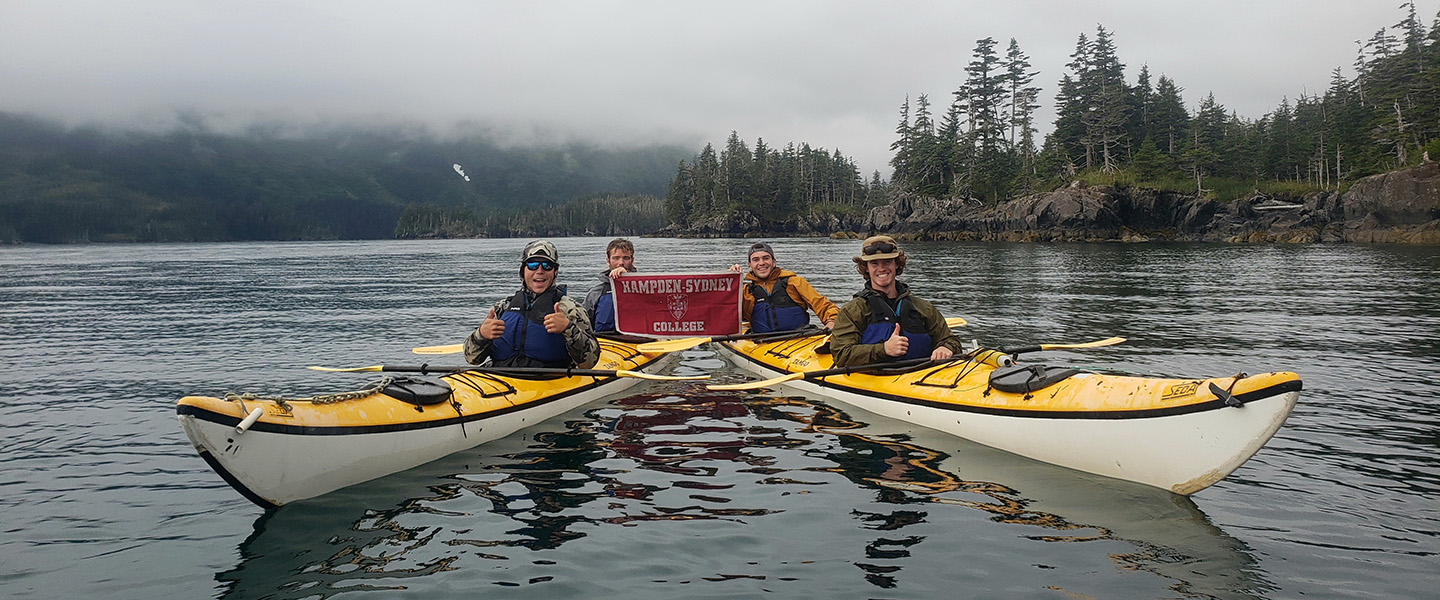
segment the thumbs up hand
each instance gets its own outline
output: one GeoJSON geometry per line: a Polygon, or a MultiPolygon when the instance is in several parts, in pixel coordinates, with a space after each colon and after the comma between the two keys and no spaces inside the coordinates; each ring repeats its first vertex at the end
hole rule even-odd
{"type": "Polygon", "coordinates": [[[486,318],[479,327],[481,337],[487,340],[493,340],[503,335],[505,328],[505,321],[495,318],[493,307],[486,318]]]}
{"type": "Polygon", "coordinates": [[[907,338],[902,335],[900,325],[896,324],[895,328],[891,336],[885,340],[883,347],[886,354],[892,357],[900,357],[905,355],[908,351],[909,342],[907,338]]]}
{"type": "Polygon", "coordinates": [[[554,306],[554,312],[546,315],[544,319],[544,327],[547,332],[553,334],[557,334],[563,332],[571,322],[561,310],[560,310],[558,301],[554,306]]]}

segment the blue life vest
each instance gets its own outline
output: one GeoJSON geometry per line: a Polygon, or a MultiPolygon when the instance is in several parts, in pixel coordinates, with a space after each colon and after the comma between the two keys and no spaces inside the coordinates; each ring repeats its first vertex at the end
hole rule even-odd
{"type": "Polygon", "coordinates": [[[894,309],[889,305],[884,295],[868,288],[856,295],[865,299],[870,309],[870,322],[862,332],[861,344],[873,344],[882,343],[894,333],[896,323],[900,324],[902,335],[908,339],[909,344],[907,353],[898,359],[912,359],[929,357],[932,351],[932,341],[923,317],[905,297],[898,298],[894,309]]]}
{"type": "Polygon", "coordinates": [[[616,321],[614,307],[613,292],[608,290],[600,296],[596,303],[592,318],[594,329],[596,333],[616,330],[616,321]]]}
{"type": "Polygon", "coordinates": [[[551,313],[562,295],[554,286],[527,303],[526,290],[521,290],[511,299],[509,308],[498,317],[505,323],[504,333],[492,342],[491,354],[494,366],[537,366],[562,368],[572,366],[563,334],[552,334],[546,331],[543,324],[545,316],[551,313]]]}
{"type": "Polygon", "coordinates": [[[799,329],[809,323],[809,312],[805,307],[797,304],[787,291],[789,276],[778,278],[769,294],[759,283],[752,282],[748,284],[749,290],[755,300],[750,319],[750,332],[759,333],[799,329]]]}

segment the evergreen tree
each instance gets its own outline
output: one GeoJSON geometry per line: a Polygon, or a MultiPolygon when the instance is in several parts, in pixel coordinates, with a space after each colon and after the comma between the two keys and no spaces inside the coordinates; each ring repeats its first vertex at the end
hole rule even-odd
{"type": "Polygon", "coordinates": [[[1128,90],[1126,106],[1129,113],[1129,119],[1125,127],[1126,137],[1131,140],[1145,140],[1151,136],[1151,127],[1149,111],[1153,104],[1154,91],[1150,79],[1148,65],[1142,65],[1137,77],[1137,84],[1128,90]]]}
{"type": "Polygon", "coordinates": [[[901,189],[907,189],[915,184],[915,136],[912,128],[910,114],[910,99],[907,94],[901,108],[900,119],[895,131],[896,139],[889,147],[894,153],[891,159],[892,173],[891,182],[901,189]]]}
{"type": "Polygon", "coordinates": [[[945,154],[945,146],[939,142],[931,115],[928,96],[923,94],[917,98],[911,136],[913,153],[911,178],[906,189],[930,197],[939,197],[945,193],[948,187],[944,177],[949,159],[945,154]]]}
{"type": "Polygon", "coordinates": [[[1424,26],[1418,18],[1416,8],[1413,0],[1409,0],[1400,6],[1407,10],[1406,16],[1394,27],[1401,31],[1404,50],[1408,52],[1412,51],[1418,53],[1424,43],[1426,35],[1424,26]]]}
{"type": "Polygon", "coordinates": [[[1148,111],[1151,121],[1151,131],[1159,150],[1169,156],[1178,157],[1188,135],[1190,116],[1181,95],[1183,88],[1178,87],[1169,77],[1162,74],[1158,81],[1151,106],[1148,111]]]}
{"type": "Polygon", "coordinates": [[[1110,33],[1102,26],[1097,26],[1096,37],[1090,51],[1088,78],[1082,80],[1082,91],[1086,97],[1087,110],[1082,118],[1085,130],[1085,142],[1087,153],[1099,148],[1102,162],[1101,171],[1112,172],[1118,168],[1118,156],[1116,152],[1125,137],[1124,125],[1127,121],[1126,90],[1123,71],[1124,65],[1120,63],[1110,33]]]}
{"type": "Polygon", "coordinates": [[[1287,98],[1283,98],[1280,106],[1265,119],[1267,140],[1266,151],[1262,167],[1267,174],[1275,179],[1283,179],[1293,171],[1295,176],[1299,177],[1296,156],[1300,150],[1294,121],[1295,115],[1287,98]]]}
{"type": "Polygon", "coordinates": [[[1019,169],[1018,188],[1031,192],[1037,172],[1036,157],[1038,151],[1035,140],[1036,132],[1033,113],[1039,108],[1038,99],[1040,88],[1032,85],[1038,72],[1032,71],[1028,56],[1023,53],[1015,39],[1011,38],[1002,67],[1005,72],[1004,80],[1007,90],[1005,109],[1009,128],[1008,146],[1015,152],[1019,169]]]}
{"type": "Polygon", "coordinates": [[[1324,172],[1330,174],[1326,178],[1338,184],[1340,180],[1348,178],[1349,163],[1355,161],[1354,152],[1363,144],[1361,130],[1362,110],[1357,101],[1351,82],[1345,78],[1340,68],[1336,67],[1332,73],[1331,83],[1322,100],[1324,108],[1324,122],[1322,126],[1325,137],[1331,141],[1323,162],[1325,167],[1324,172]]]}
{"type": "Polygon", "coordinates": [[[1036,151],[1034,123],[1033,119],[1035,110],[1039,108],[1037,101],[1040,88],[1032,85],[1038,72],[1032,71],[1028,56],[1022,52],[1015,38],[1011,38],[1004,61],[1000,64],[1003,70],[1007,96],[1005,100],[1004,111],[1009,132],[1007,140],[1011,146],[1032,157],[1036,151]]]}
{"type": "Polygon", "coordinates": [[[783,172],[784,164],[780,152],[766,144],[762,138],[757,138],[752,171],[755,184],[755,192],[758,204],[772,206],[777,211],[783,214],[790,214],[795,208],[783,186],[783,172]]]}
{"type": "Polygon", "coordinates": [[[872,200],[878,198],[884,198],[887,196],[889,187],[886,181],[882,179],[879,169],[872,172],[872,176],[867,186],[866,193],[867,200],[872,200]]]}
{"type": "Polygon", "coordinates": [[[671,181],[665,201],[664,206],[665,215],[668,222],[686,226],[690,224],[696,195],[696,184],[693,172],[683,159],[678,165],[676,176],[671,181]]]}
{"type": "Polygon", "coordinates": [[[1161,177],[1172,168],[1172,163],[1167,156],[1159,151],[1153,139],[1146,137],[1133,158],[1133,164],[1139,174],[1146,179],[1155,179],[1161,177]]]}
{"type": "Polygon", "coordinates": [[[718,213],[726,213],[738,210],[756,211],[755,190],[752,167],[753,156],[745,142],[739,138],[738,133],[732,130],[726,142],[726,149],[721,153],[719,177],[723,198],[723,203],[718,213]]]}
{"type": "Polygon", "coordinates": [[[798,192],[797,175],[794,168],[798,160],[798,149],[793,142],[788,142],[783,150],[772,153],[772,169],[775,179],[775,190],[776,204],[793,213],[801,210],[800,194],[798,192]]]}
{"type": "Polygon", "coordinates": [[[1213,174],[1221,165],[1226,122],[1228,118],[1223,107],[1217,103],[1212,91],[1200,104],[1190,131],[1189,144],[1183,157],[1186,168],[1194,178],[1196,182],[1197,193],[1204,193],[1203,179],[1213,174]]]}
{"type": "Polygon", "coordinates": [[[964,131],[965,108],[957,101],[953,101],[941,122],[940,128],[937,134],[938,154],[945,159],[942,184],[951,194],[964,195],[969,191],[960,189],[969,181],[961,173],[973,159],[973,150],[967,141],[968,137],[964,131]]]}
{"type": "Polygon", "coordinates": [[[713,146],[707,143],[700,154],[694,162],[692,171],[695,184],[694,198],[691,204],[691,211],[692,219],[703,219],[720,213],[723,209],[723,193],[720,189],[719,171],[720,167],[719,161],[713,146]]]}
{"type": "Polygon", "coordinates": [[[1057,115],[1050,138],[1054,140],[1050,155],[1058,160],[1072,173],[1078,164],[1087,169],[1091,166],[1089,147],[1084,144],[1085,126],[1082,119],[1088,108],[1083,82],[1088,79],[1090,67],[1090,45],[1087,36],[1083,33],[1078,36],[1076,48],[1066,66],[1069,71],[1062,76],[1055,99],[1057,115]]]}
{"type": "Polygon", "coordinates": [[[1008,128],[1003,112],[1008,90],[995,48],[994,38],[985,38],[977,41],[973,59],[966,68],[967,80],[955,94],[957,101],[965,104],[965,112],[968,117],[968,138],[964,144],[972,150],[973,158],[969,163],[966,179],[972,192],[987,200],[999,200],[1009,175],[1005,153],[1005,135],[1008,128]]]}

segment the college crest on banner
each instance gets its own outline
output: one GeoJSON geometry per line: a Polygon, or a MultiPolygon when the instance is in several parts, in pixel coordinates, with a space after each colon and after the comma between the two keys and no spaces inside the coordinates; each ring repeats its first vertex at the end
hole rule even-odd
{"type": "Polygon", "coordinates": [[[672,274],[628,273],[612,280],[613,304],[616,315],[616,329],[621,333],[650,337],[691,337],[729,335],[740,332],[741,273],[726,272],[722,273],[672,274]]]}

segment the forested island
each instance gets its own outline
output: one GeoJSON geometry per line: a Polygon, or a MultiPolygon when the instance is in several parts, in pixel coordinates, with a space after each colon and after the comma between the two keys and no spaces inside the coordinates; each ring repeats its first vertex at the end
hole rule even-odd
{"type": "Polygon", "coordinates": [[[1416,16],[1413,3],[1405,3],[1402,21],[1360,43],[1354,78],[1346,78],[1338,65],[1324,94],[1303,93],[1256,120],[1243,119],[1207,93],[1192,112],[1183,98],[1183,85],[1142,65],[1131,85],[1110,32],[1100,25],[1092,35],[1080,34],[1066,72],[1059,79],[1054,130],[1038,141],[1034,119],[1039,93],[1028,57],[1012,38],[1002,53],[995,38],[979,39],[961,82],[942,111],[924,93],[901,102],[889,181],[852,179],[796,193],[793,183],[831,176],[836,163],[798,161],[757,144],[754,153],[733,136],[717,155],[710,147],[680,168],[666,199],[669,233],[680,235],[736,235],[760,231],[808,235],[883,231],[943,239],[1193,239],[1243,241],[1440,241],[1440,175],[1423,165],[1440,156],[1440,17],[1427,29],[1416,16]],[[1354,183],[1391,172],[1404,174],[1356,191],[1355,198],[1345,199],[1354,183]],[[1430,231],[1416,235],[1378,235],[1375,231],[1397,227],[1430,231]],[[1325,229],[1346,225],[1366,230],[1342,235],[1325,229]],[[1278,224],[1288,233],[1254,235],[1278,224]]]}
{"type": "Polygon", "coordinates": [[[925,93],[900,98],[890,175],[864,174],[843,153],[802,142],[748,144],[734,131],[722,146],[610,148],[581,144],[510,148],[480,134],[440,137],[414,127],[349,127],[296,131],[281,125],[256,125],[243,134],[217,134],[199,124],[163,134],[65,127],[28,116],[0,112],[0,243],[350,239],[583,235],[857,235],[877,231],[945,239],[1189,239],[1247,241],[1440,241],[1440,172],[1430,160],[1440,157],[1440,17],[1427,28],[1406,2],[1399,22],[1361,42],[1350,78],[1337,65],[1324,92],[1302,92],[1256,120],[1239,116],[1208,92],[1190,109],[1181,83],[1142,63],[1131,79],[1107,28],[1080,34],[1057,90],[1053,129],[1040,139],[1035,117],[1041,101],[1030,59],[1015,40],[980,39],[944,105],[925,93]]]}

